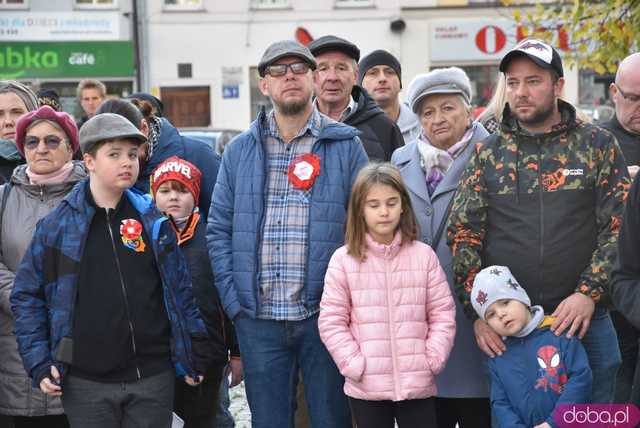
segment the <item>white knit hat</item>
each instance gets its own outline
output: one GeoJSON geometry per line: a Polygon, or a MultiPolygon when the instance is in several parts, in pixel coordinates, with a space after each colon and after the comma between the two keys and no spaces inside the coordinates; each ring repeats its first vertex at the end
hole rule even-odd
{"type": "Polygon", "coordinates": [[[471,302],[474,309],[481,319],[485,320],[485,313],[491,304],[499,300],[510,299],[519,301],[531,308],[531,301],[525,290],[521,287],[512,274],[508,267],[495,265],[484,268],[475,277],[471,294],[471,302]]]}

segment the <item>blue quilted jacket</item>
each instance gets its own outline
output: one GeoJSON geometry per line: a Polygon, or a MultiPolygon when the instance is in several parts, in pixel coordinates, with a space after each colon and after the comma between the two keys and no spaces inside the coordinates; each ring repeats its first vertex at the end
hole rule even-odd
{"type": "MultiPolygon", "coordinates": [[[[241,312],[255,318],[259,308],[260,300],[258,296],[259,254],[261,246],[267,182],[267,168],[261,124],[265,115],[263,111],[246,132],[237,136],[225,149],[213,195],[208,221],[207,234],[208,247],[217,286],[225,310],[231,319],[241,312]]],[[[356,129],[322,116],[322,124],[317,131],[317,139],[311,151],[321,158],[320,174],[312,187],[309,218],[309,243],[307,251],[307,267],[302,299],[306,307],[312,311],[318,308],[323,288],[325,272],[330,258],[334,251],[344,244],[344,230],[347,208],[352,184],[358,172],[368,161],[356,129]]]]}
{"type": "MultiPolygon", "coordinates": [[[[64,371],[66,367],[55,360],[60,340],[64,337],[72,337],[73,317],[78,276],[83,248],[95,210],[87,201],[88,179],[76,185],[58,207],[38,223],[31,243],[17,271],[11,297],[11,305],[15,320],[15,332],[21,357],[26,370],[34,381],[34,386],[41,374],[54,364],[64,371]]],[[[143,226],[150,238],[163,286],[163,299],[171,326],[171,346],[173,363],[178,374],[196,375],[193,362],[191,336],[207,335],[192,295],[191,280],[184,258],[178,248],[175,232],[155,208],[150,198],[135,190],[126,190],[125,195],[140,214],[143,226]]]]}

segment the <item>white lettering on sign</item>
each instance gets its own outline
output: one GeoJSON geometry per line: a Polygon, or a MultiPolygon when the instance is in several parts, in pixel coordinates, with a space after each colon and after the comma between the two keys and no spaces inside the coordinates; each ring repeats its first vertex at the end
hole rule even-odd
{"type": "Polygon", "coordinates": [[[74,65],[95,65],[95,55],[91,53],[77,52],[71,52],[69,59],[69,64],[74,65]]]}

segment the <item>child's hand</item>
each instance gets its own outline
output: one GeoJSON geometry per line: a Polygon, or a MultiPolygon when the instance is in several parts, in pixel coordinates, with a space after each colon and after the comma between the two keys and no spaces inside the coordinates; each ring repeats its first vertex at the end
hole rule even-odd
{"type": "Polygon", "coordinates": [[[229,387],[232,388],[236,386],[242,382],[243,378],[243,367],[240,358],[236,357],[231,357],[225,376],[228,376],[229,372],[231,373],[231,379],[229,387]]]}
{"type": "Polygon", "coordinates": [[[51,377],[45,377],[40,383],[40,388],[42,392],[52,397],[57,397],[62,395],[62,388],[60,384],[60,374],[57,368],[53,364],[50,371],[51,373],[51,377]]]}
{"type": "Polygon", "coordinates": [[[548,423],[544,422],[544,423],[534,426],[534,428],[552,428],[548,423]]]}
{"type": "Polygon", "coordinates": [[[193,379],[193,378],[189,376],[185,376],[185,382],[190,386],[194,387],[199,385],[204,379],[204,377],[202,376],[198,376],[197,379],[193,379]]]}

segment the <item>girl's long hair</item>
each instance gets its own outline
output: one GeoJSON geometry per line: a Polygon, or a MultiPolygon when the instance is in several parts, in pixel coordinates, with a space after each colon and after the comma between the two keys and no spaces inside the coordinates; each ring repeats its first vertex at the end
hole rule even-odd
{"type": "Polygon", "coordinates": [[[367,228],[364,216],[364,206],[371,187],[376,184],[389,186],[400,194],[402,211],[398,228],[401,232],[402,238],[402,244],[416,240],[418,233],[418,228],[408,192],[403,181],[399,170],[390,163],[370,163],[359,172],[353,185],[349,203],[345,238],[348,254],[360,260],[364,260],[366,256],[366,243],[365,239],[367,228]]]}

